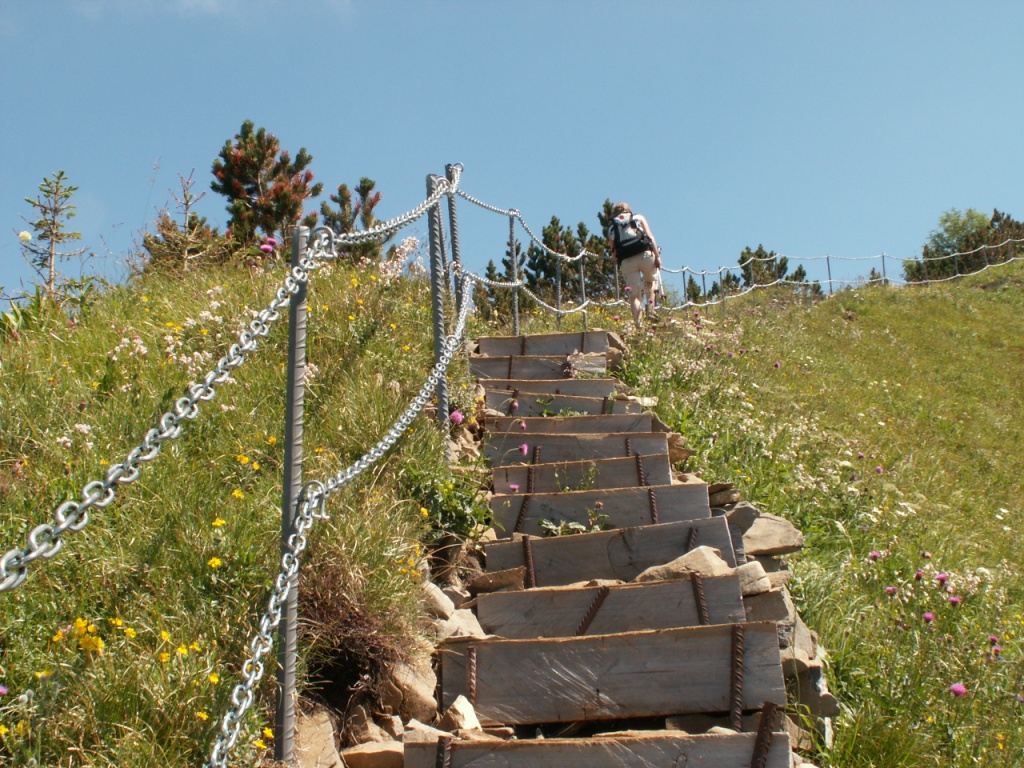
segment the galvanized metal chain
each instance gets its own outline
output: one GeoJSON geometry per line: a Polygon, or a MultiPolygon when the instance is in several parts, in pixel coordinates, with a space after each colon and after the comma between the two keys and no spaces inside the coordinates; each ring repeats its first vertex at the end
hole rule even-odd
{"type": "MultiPolygon", "coordinates": [[[[304,485],[297,501],[295,532],[289,539],[266,611],[260,619],[258,632],[249,642],[249,657],[242,665],[243,680],[232,690],[231,699],[233,706],[222,718],[220,731],[212,749],[206,768],[227,768],[229,755],[237,743],[243,718],[254,702],[256,689],[266,669],[261,658],[273,649],[274,641],[273,632],[281,623],[282,611],[300,567],[301,556],[307,545],[307,533],[317,519],[325,519],[324,509],[327,498],[338,491],[379,460],[396,444],[428,402],[432,393],[460,348],[470,307],[467,301],[461,310],[453,333],[445,338],[439,358],[415,398],[378,443],[353,464],[325,482],[311,481],[304,485]]],[[[464,274],[461,286],[465,293],[472,278],[464,274]]]]}
{"type": "Polygon", "coordinates": [[[502,281],[492,280],[474,273],[468,271],[461,267],[458,269],[454,270],[457,274],[461,274],[474,282],[481,284],[488,287],[499,288],[512,288],[523,287],[527,284],[523,278],[516,281],[502,281]]]}
{"type": "Polygon", "coordinates": [[[310,257],[292,269],[277,290],[274,298],[238,336],[238,340],[201,382],[190,385],[187,395],[178,399],[172,410],[163,415],[156,426],[147,431],[139,446],[130,451],[123,461],[110,467],[102,480],[94,480],[83,486],[80,501],[66,501],[53,512],[54,524],[39,524],[27,535],[27,547],[11,549],[0,558],[0,592],[12,590],[21,585],[27,577],[28,565],[37,560],[52,558],[63,546],[63,536],[68,532],[79,532],[88,524],[90,509],[104,509],[115,500],[115,487],[134,483],[140,475],[140,465],[155,460],[164,443],[179,436],[184,422],[194,420],[199,414],[199,403],[212,400],[217,390],[257,347],[258,338],[267,336],[273,323],[280,318],[280,310],[285,307],[316,265],[310,257]]]}
{"type": "Polygon", "coordinates": [[[541,299],[528,288],[524,286],[522,290],[541,306],[550,311],[563,316],[573,314],[577,312],[584,311],[587,307],[591,305],[592,301],[588,299],[577,306],[570,309],[562,309],[549,305],[541,299]]]}

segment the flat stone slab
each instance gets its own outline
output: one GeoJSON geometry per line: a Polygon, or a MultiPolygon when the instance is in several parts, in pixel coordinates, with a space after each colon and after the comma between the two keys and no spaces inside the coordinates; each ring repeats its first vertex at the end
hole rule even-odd
{"type": "Polygon", "coordinates": [[[478,379],[499,378],[548,379],[555,378],[571,378],[578,374],[604,374],[607,370],[607,360],[605,354],[585,354],[568,358],[564,355],[560,356],[525,356],[515,355],[491,357],[470,357],[469,362],[470,374],[478,379]]]}
{"type": "Polygon", "coordinates": [[[627,396],[603,395],[598,397],[575,396],[526,392],[513,392],[506,390],[488,390],[485,394],[485,407],[511,416],[534,417],[576,414],[596,415],[603,414],[636,414],[642,412],[642,406],[640,402],[627,396]]]}
{"type": "Polygon", "coordinates": [[[596,378],[568,379],[561,377],[548,379],[525,379],[503,378],[483,379],[479,383],[488,392],[515,392],[545,395],[559,395],[602,398],[615,396],[623,387],[616,378],[596,378]]]}
{"type": "Polygon", "coordinates": [[[591,353],[606,354],[609,348],[609,340],[607,331],[585,331],[573,333],[562,333],[510,336],[487,336],[478,338],[475,343],[474,354],[485,356],[534,355],[557,355],[564,356],[575,353],[591,353]]]}
{"type": "MultiPolygon", "coordinates": [[[[562,491],[607,489],[652,485],[668,485],[674,482],[667,454],[652,454],[646,456],[596,460],[543,463],[532,466],[533,486],[529,483],[531,467],[523,465],[509,465],[493,468],[492,479],[494,493],[500,494],[528,492],[532,486],[533,492],[542,493],[562,491]]],[[[707,486],[701,481],[695,479],[691,482],[707,486]]]]}
{"type": "Polygon", "coordinates": [[[517,416],[505,417],[486,417],[482,420],[485,432],[493,434],[508,433],[521,436],[534,433],[551,434],[597,434],[653,432],[653,414],[648,413],[607,415],[580,416],[524,417],[517,416]]]}
{"type": "Polygon", "coordinates": [[[541,449],[536,463],[546,463],[624,457],[635,455],[669,454],[668,433],[620,433],[595,435],[506,433],[485,435],[481,453],[496,467],[512,464],[527,464],[532,461],[537,447],[541,449]]]}

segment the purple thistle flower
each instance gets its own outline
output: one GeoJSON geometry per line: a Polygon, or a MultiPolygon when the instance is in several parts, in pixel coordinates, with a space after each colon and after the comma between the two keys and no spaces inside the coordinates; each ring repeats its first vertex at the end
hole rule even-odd
{"type": "Polygon", "coordinates": [[[957,682],[950,685],[948,689],[954,696],[961,697],[967,694],[967,688],[962,682],[957,682]]]}
{"type": "Polygon", "coordinates": [[[527,443],[524,443],[519,446],[519,451],[521,455],[526,456],[529,452],[529,447],[527,443]]]}
{"type": "Polygon", "coordinates": [[[272,248],[277,246],[279,241],[275,238],[271,236],[266,239],[266,243],[270,245],[272,248]]]}
{"type": "Polygon", "coordinates": [[[632,289],[632,287],[630,286],[626,286],[625,285],[624,290],[627,293],[631,293],[632,289]]]}
{"type": "Polygon", "coordinates": [[[514,411],[518,410],[519,406],[519,405],[517,400],[512,400],[511,404],[510,405],[512,411],[514,411]]]}
{"type": "Polygon", "coordinates": [[[264,243],[259,246],[260,250],[265,253],[271,253],[274,251],[274,247],[268,243],[264,243]]]}
{"type": "Polygon", "coordinates": [[[9,691],[8,687],[4,685],[0,685],[0,696],[8,695],[9,691]]]}
{"type": "Polygon", "coordinates": [[[509,490],[514,493],[518,491],[520,487],[519,484],[515,483],[510,483],[509,486],[509,490]]]}
{"type": "Polygon", "coordinates": [[[869,559],[873,561],[877,561],[883,554],[879,551],[871,551],[868,555],[869,559]]]}
{"type": "Polygon", "coordinates": [[[454,410],[450,415],[450,419],[453,424],[457,425],[462,424],[465,418],[463,414],[460,410],[454,410]]]}
{"type": "Polygon", "coordinates": [[[1000,638],[998,636],[994,635],[990,635],[989,640],[990,644],[994,646],[996,645],[1000,642],[1000,638]]]}
{"type": "Polygon", "coordinates": [[[1002,650],[1001,646],[997,645],[993,645],[991,650],[993,654],[997,655],[1001,653],[1003,651],[1002,650]]]}
{"type": "Polygon", "coordinates": [[[923,579],[924,575],[924,574],[923,570],[919,569],[918,569],[915,574],[915,580],[919,581],[923,579]]]}
{"type": "Polygon", "coordinates": [[[520,420],[519,425],[521,431],[525,431],[527,428],[525,421],[521,421],[520,420]]]}
{"type": "Polygon", "coordinates": [[[949,604],[953,605],[957,605],[962,602],[962,598],[958,596],[954,595],[948,598],[949,604]]]}
{"type": "Polygon", "coordinates": [[[930,623],[934,621],[936,617],[933,612],[928,611],[923,614],[922,618],[926,623],[930,623]]]}
{"type": "Polygon", "coordinates": [[[865,454],[862,452],[858,452],[858,458],[862,459],[865,458],[865,454]]]}
{"type": "Polygon", "coordinates": [[[775,361],[773,365],[773,367],[777,369],[781,368],[781,362],[779,361],[775,361]]]}
{"type": "Polygon", "coordinates": [[[893,595],[897,593],[898,589],[896,586],[887,586],[885,589],[886,594],[891,595],[893,595]]]}
{"type": "Polygon", "coordinates": [[[930,559],[932,558],[932,554],[930,552],[926,551],[922,553],[922,558],[926,559],[930,559]]]}
{"type": "Polygon", "coordinates": [[[875,472],[878,474],[882,474],[884,471],[883,466],[879,465],[875,467],[875,472]]]}
{"type": "Polygon", "coordinates": [[[943,572],[936,574],[935,579],[939,585],[943,585],[949,578],[947,573],[943,572]]]}
{"type": "Polygon", "coordinates": [[[617,322],[620,320],[620,316],[618,315],[613,315],[612,317],[613,321],[617,322]]]}

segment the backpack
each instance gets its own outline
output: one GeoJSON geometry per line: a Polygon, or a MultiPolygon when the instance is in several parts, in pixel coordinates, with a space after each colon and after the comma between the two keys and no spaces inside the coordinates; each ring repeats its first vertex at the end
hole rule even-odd
{"type": "Polygon", "coordinates": [[[611,220],[611,235],[615,246],[615,250],[618,261],[653,250],[653,242],[641,223],[631,214],[622,213],[611,220]]]}

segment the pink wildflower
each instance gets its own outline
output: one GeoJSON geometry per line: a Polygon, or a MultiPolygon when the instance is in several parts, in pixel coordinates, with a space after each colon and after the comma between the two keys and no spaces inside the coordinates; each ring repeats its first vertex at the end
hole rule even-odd
{"type": "Polygon", "coordinates": [[[871,551],[868,555],[869,559],[873,561],[877,561],[883,554],[879,551],[871,551]]]}
{"type": "Polygon", "coordinates": [[[462,412],[458,410],[454,410],[450,415],[450,419],[453,424],[457,425],[462,424],[465,418],[462,412]]]}
{"type": "Polygon", "coordinates": [[[998,636],[994,635],[990,635],[989,640],[990,644],[992,645],[996,645],[1000,642],[1000,638],[998,636]]]}
{"type": "Polygon", "coordinates": [[[259,246],[260,250],[265,253],[273,253],[274,247],[268,243],[264,243],[259,246]]]}
{"type": "Polygon", "coordinates": [[[919,581],[923,579],[924,575],[924,574],[923,570],[919,569],[918,569],[915,574],[915,580],[919,581]]]}
{"type": "Polygon", "coordinates": [[[519,446],[519,451],[521,455],[526,456],[529,452],[529,447],[527,443],[524,443],[519,446]]]}
{"type": "Polygon", "coordinates": [[[949,686],[948,690],[956,696],[959,697],[966,695],[967,689],[965,685],[960,682],[956,682],[949,686]]]}
{"type": "Polygon", "coordinates": [[[775,361],[773,365],[775,367],[774,368],[778,369],[781,368],[781,362],[779,361],[775,361]]]}
{"type": "Polygon", "coordinates": [[[939,572],[941,573],[936,574],[935,579],[939,585],[943,585],[948,579],[948,574],[944,572],[939,572]]]}
{"type": "Polygon", "coordinates": [[[893,595],[897,593],[898,589],[896,586],[887,586],[885,589],[886,594],[891,595],[893,595]]]}
{"type": "Polygon", "coordinates": [[[875,472],[878,474],[882,474],[884,471],[883,466],[879,465],[875,467],[875,472]]]}
{"type": "Polygon", "coordinates": [[[519,484],[515,483],[510,483],[509,486],[509,490],[514,493],[518,491],[520,487],[519,484]]]}
{"type": "Polygon", "coordinates": [[[933,612],[928,611],[923,614],[922,618],[926,623],[930,623],[934,621],[936,617],[933,612]]]}
{"type": "Polygon", "coordinates": [[[958,596],[953,595],[948,598],[949,604],[953,605],[957,605],[962,602],[962,598],[958,596]]]}
{"type": "Polygon", "coordinates": [[[276,247],[278,244],[278,240],[273,237],[269,237],[266,239],[266,243],[272,247],[276,247]]]}

